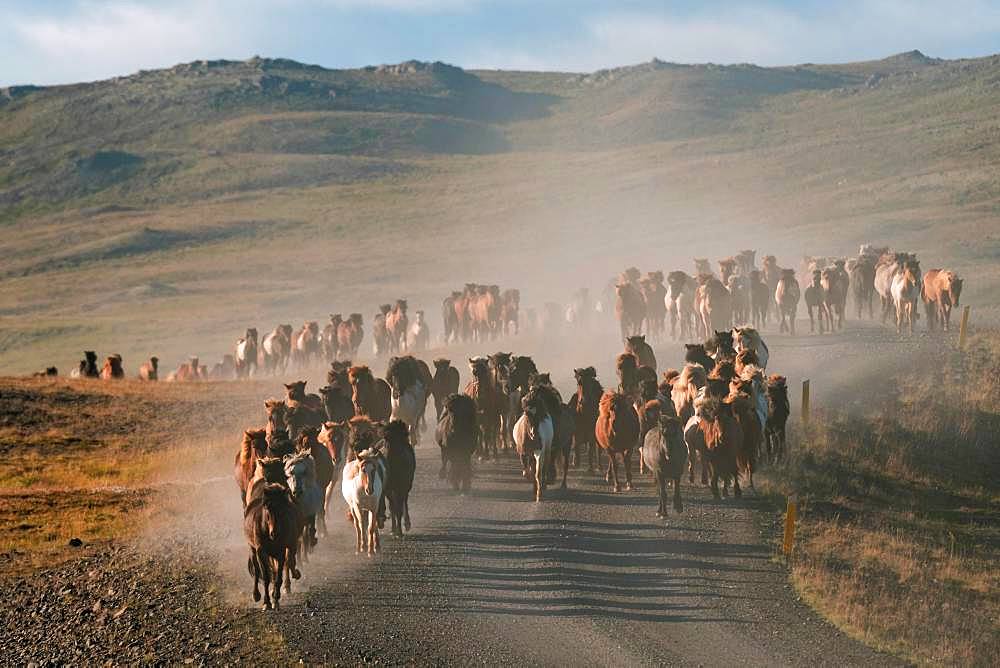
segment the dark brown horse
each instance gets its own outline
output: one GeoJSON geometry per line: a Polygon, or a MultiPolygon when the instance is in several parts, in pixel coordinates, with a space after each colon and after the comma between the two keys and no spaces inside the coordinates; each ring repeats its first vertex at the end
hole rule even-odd
{"type": "Polygon", "coordinates": [[[588,457],[588,471],[593,472],[595,467],[595,462],[598,458],[595,428],[600,411],[600,403],[604,390],[597,378],[595,367],[587,367],[573,370],[577,383],[577,391],[570,400],[570,406],[573,410],[575,417],[575,424],[574,437],[577,464],[581,461],[585,450],[588,457]]]}
{"type": "Polygon", "coordinates": [[[435,369],[430,388],[434,400],[436,412],[436,418],[440,421],[445,401],[449,396],[458,392],[460,378],[458,369],[452,366],[450,360],[443,358],[437,358],[433,362],[435,369]]]}
{"type": "Polygon", "coordinates": [[[282,578],[286,568],[296,580],[300,576],[296,566],[296,550],[302,524],[302,520],[286,487],[279,484],[267,484],[256,489],[247,503],[244,516],[244,533],[249,546],[248,571],[254,579],[253,599],[257,603],[261,598],[259,584],[263,579],[264,591],[264,610],[272,609],[272,582],[273,586],[273,606],[276,610],[280,604],[282,578]]]}
{"type": "Polygon", "coordinates": [[[436,440],[441,450],[442,467],[440,477],[447,476],[454,490],[468,491],[471,485],[472,469],[471,459],[481,440],[481,433],[478,425],[476,404],[472,398],[463,394],[453,393],[446,398],[438,422],[436,432],[436,440]]]}
{"type": "Polygon", "coordinates": [[[356,415],[367,416],[376,421],[389,421],[391,414],[391,389],[388,383],[383,379],[374,377],[368,366],[352,366],[347,374],[353,391],[352,398],[356,415]]]}
{"type": "Polygon", "coordinates": [[[494,385],[493,376],[490,370],[487,358],[483,357],[469,358],[470,369],[472,373],[472,378],[463,392],[474,400],[477,408],[477,415],[482,435],[483,448],[482,453],[482,458],[496,457],[498,450],[498,440],[500,420],[500,414],[504,407],[499,394],[494,385]]]}

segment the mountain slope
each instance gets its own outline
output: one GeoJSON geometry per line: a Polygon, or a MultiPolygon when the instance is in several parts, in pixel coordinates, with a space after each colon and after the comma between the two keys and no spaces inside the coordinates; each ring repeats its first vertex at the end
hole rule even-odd
{"type": "Polygon", "coordinates": [[[948,265],[967,275],[965,300],[983,317],[998,314],[1000,178],[1000,57],[945,62],[910,53],[875,62],[778,68],[651,63],[590,74],[465,71],[445,65],[413,63],[339,72],[281,60],[195,63],[93,84],[4,92],[0,110],[0,227],[6,234],[0,275],[0,371],[26,371],[51,362],[65,368],[84,347],[120,351],[128,362],[156,351],[167,365],[188,354],[219,355],[249,323],[262,327],[339,311],[372,313],[375,304],[402,296],[433,314],[444,291],[469,280],[521,286],[527,306],[562,299],[579,284],[600,292],[608,277],[625,265],[687,269],[692,255],[726,256],[739,246],[777,253],[784,266],[797,266],[801,254],[847,254],[866,240],[915,250],[929,267],[948,265]]]}

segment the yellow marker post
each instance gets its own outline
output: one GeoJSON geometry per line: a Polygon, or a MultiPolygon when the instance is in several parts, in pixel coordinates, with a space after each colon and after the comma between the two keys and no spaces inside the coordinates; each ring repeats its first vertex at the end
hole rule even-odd
{"type": "Polygon", "coordinates": [[[791,495],[787,501],[786,514],[784,527],[783,552],[785,556],[790,556],[792,552],[794,543],[795,527],[797,516],[797,504],[795,495],[791,495]]]}
{"type": "Polygon", "coordinates": [[[960,326],[959,341],[959,348],[964,350],[967,338],[968,323],[970,312],[970,306],[966,305],[963,309],[962,317],[960,326]]]}
{"type": "Polygon", "coordinates": [[[801,419],[804,424],[808,424],[810,417],[810,380],[807,379],[802,381],[801,410],[801,419]]]}

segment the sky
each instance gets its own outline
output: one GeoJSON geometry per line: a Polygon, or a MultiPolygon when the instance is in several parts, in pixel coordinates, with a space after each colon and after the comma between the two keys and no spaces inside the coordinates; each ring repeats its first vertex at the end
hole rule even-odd
{"type": "Polygon", "coordinates": [[[786,0],[679,1],[621,0],[616,2],[553,0],[0,0],[0,84],[53,84],[95,80],[202,59],[245,59],[252,56],[283,57],[336,69],[409,60],[439,60],[468,68],[585,71],[649,61],[652,57],[674,62],[754,63],[764,65],[843,62],[874,59],[913,49],[941,58],[972,57],[1000,53],[1000,0],[954,0],[931,2],[912,0],[858,0],[793,2],[786,0]]]}

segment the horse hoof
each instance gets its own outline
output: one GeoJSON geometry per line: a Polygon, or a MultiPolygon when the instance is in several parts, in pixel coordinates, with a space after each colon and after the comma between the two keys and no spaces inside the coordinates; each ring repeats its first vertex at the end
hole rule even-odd
{"type": "Polygon", "coordinates": [[[293,578],[297,580],[301,578],[301,572],[297,568],[293,569],[292,569],[291,573],[293,578]]]}
{"type": "Polygon", "coordinates": [[[664,516],[663,512],[657,511],[655,514],[657,518],[663,518],[664,516]]]}
{"type": "Polygon", "coordinates": [[[267,611],[272,609],[271,603],[269,602],[265,602],[262,606],[262,611],[267,611]]]}
{"type": "Polygon", "coordinates": [[[254,602],[260,602],[261,598],[261,595],[259,591],[254,591],[252,597],[254,602]]]}
{"type": "Polygon", "coordinates": [[[616,485],[616,486],[613,487],[613,492],[616,493],[620,493],[621,490],[620,487],[616,485]]]}
{"type": "Polygon", "coordinates": [[[631,484],[626,484],[625,488],[624,488],[626,492],[629,492],[633,489],[631,484]]]}

